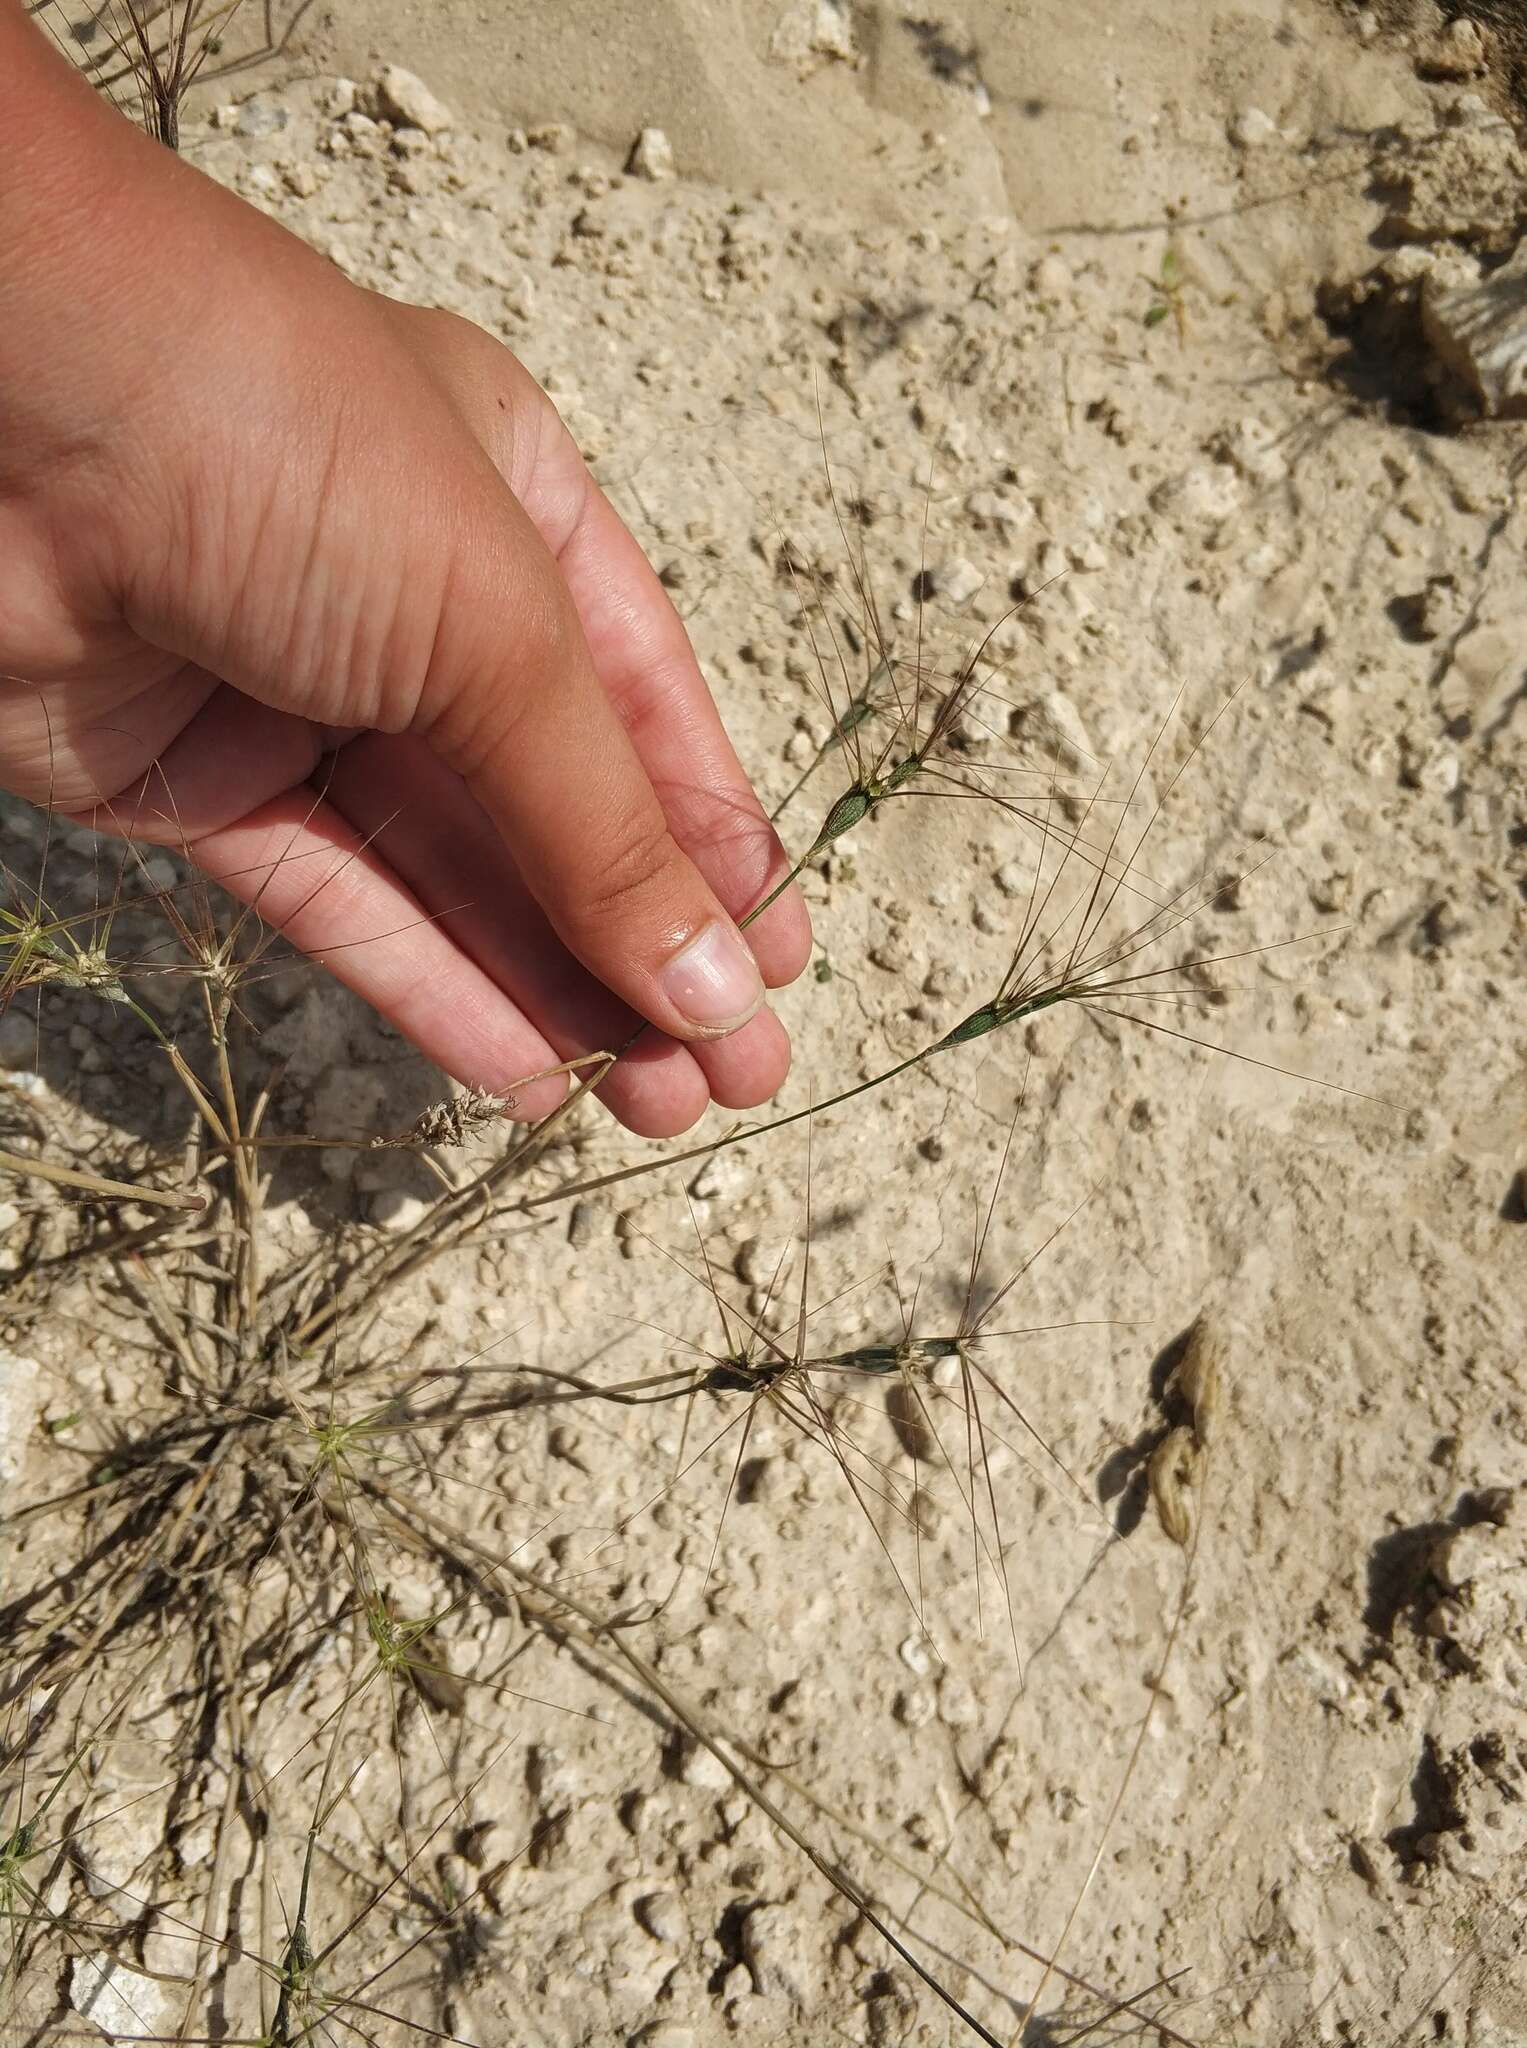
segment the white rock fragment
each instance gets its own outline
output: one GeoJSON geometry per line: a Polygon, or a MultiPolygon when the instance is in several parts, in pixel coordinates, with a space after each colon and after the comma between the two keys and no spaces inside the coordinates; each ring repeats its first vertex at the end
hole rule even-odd
{"type": "Polygon", "coordinates": [[[658,127],[644,127],[640,132],[629,156],[626,167],[629,172],[655,182],[673,179],[677,175],[673,149],[667,134],[658,127]]]}
{"type": "Polygon", "coordinates": [[[916,1677],[925,1678],[931,1676],[936,1667],[936,1654],[923,1634],[912,1634],[903,1639],[898,1648],[898,1654],[902,1662],[916,1677]]]}
{"type": "Polygon", "coordinates": [[[681,1782],[696,1789],[714,1792],[729,1790],[734,1782],[725,1764],[705,1745],[693,1739],[688,1739],[679,1758],[678,1775],[681,1782]]]}
{"type": "Polygon", "coordinates": [[[375,79],[376,102],[381,112],[396,123],[419,129],[432,136],[444,132],[453,126],[453,114],[414,73],[398,65],[387,65],[380,70],[375,79]]]}
{"type": "Polygon", "coordinates": [[[638,1901],[635,1912],[638,1922],[653,1939],[676,1948],[684,1946],[688,1938],[688,1921],[681,1899],[671,1890],[650,1894],[638,1901]]]}
{"type": "Polygon", "coordinates": [[[1069,776],[1085,770],[1097,770],[1100,765],[1092,740],[1072,702],[1059,691],[1052,691],[1015,704],[1009,713],[1009,730],[1030,758],[1069,776]]]}
{"type": "Polygon", "coordinates": [[[1249,482],[1266,485],[1281,481],[1287,475],[1288,463],[1279,445],[1280,432],[1255,415],[1248,415],[1225,427],[1214,443],[1214,453],[1249,482]]]}
{"type": "Polygon", "coordinates": [[[1421,305],[1423,332],[1438,357],[1469,387],[1486,417],[1506,417],[1527,415],[1527,251],[1526,247],[1478,284],[1461,289],[1442,289],[1433,273],[1422,278],[1421,305]]]}
{"type": "Polygon", "coordinates": [[[263,96],[256,96],[243,102],[237,110],[236,131],[242,137],[253,139],[267,138],[284,130],[288,123],[289,116],[286,108],[263,96]]]}
{"type": "Polygon", "coordinates": [[[20,1475],[28,1441],[35,1423],[38,1398],[37,1387],[39,1368],[35,1359],[0,1349],[0,1511],[4,1508],[6,1492],[20,1475]]]}
{"type": "Polygon", "coordinates": [[[1487,1523],[1471,1525],[1449,1532],[1438,1540],[1432,1555],[1432,1568],[1439,1581],[1450,1590],[1459,1590],[1493,1574],[1514,1570],[1522,1574],[1525,1565],[1502,1538],[1498,1529],[1487,1523]]]}
{"type": "Polygon", "coordinates": [[[1039,296],[1053,300],[1063,299],[1072,291],[1073,279],[1071,269],[1062,257],[1052,251],[1040,258],[1034,265],[1030,275],[1031,286],[1039,296]]]}
{"type": "Polygon", "coordinates": [[[746,1915],[741,1932],[742,1953],[757,1992],[765,1998],[785,1998],[804,2003],[811,1972],[802,1946],[797,1915],[784,1905],[767,1904],[756,1906],[746,1915]]]}
{"type": "Polygon", "coordinates": [[[764,1288],[771,1286],[783,1269],[780,1244],[757,1237],[750,1237],[739,1246],[733,1261],[734,1272],[749,1287],[764,1288]]]}
{"type": "Polygon", "coordinates": [[[530,321],[535,309],[535,285],[530,275],[526,274],[505,290],[503,302],[506,312],[521,320],[530,321]]]}
{"type": "Polygon", "coordinates": [[[716,1154],[703,1165],[689,1186],[689,1193],[698,1201],[735,1199],[745,1192],[750,1182],[749,1170],[736,1151],[716,1154]]]}
{"type": "Polygon", "coordinates": [[[69,1971],[69,1998],[72,2009],[116,2042],[165,2038],[176,2017],[173,2007],[173,1993],[170,1986],[127,1970],[109,1955],[76,1956],[69,1971]]]}
{"type": "Polygon", "coordinates": [[[934,580],[937,593],[957,608],[969,604],[987,580],[984,574],[965,556],[957,556],[940,566],[935,573],[934,580]]]}
{"type": "Polygon", "coordinates": [[[356,80],[343,76],[338,76],[332,81],[322,100],[322,110],[330,119],[339,120],[356,108],[359,90],[356,80]]]}
{"type": "Polygon", "coordinates": [[[1229,139],[1236,148],[1247,151],[1263,147],[1279,139],[1278,126],[1265,111],[1251,104],[1236,113],[1228,125],[1229,139]]]}
{"type": "Polygon", "coordinates": [[[777,61],[793,65],[804,79],[826,62],[856,63],[859,57],[850,9],[842,0],[797,0],[779,18],[770,42],[770,55],[777,61]]]}
{"type": "Polygon", "coordinates": [[[1439,80],[1456,80],[1475,76],[1487,69],[1489,52],[1486,36],[1480,25],[1467,16],[1459,16],[1423,41],[1415,53],[1414,68],[1420,77],[1439,80]]]}
{"type": "Polygon", "coordinates": [[[978,489],[969,493],[965,501],[965,510],[978,528],[990,527],[1000,531],[1005,537],[1031,523],[1034,516],[1034,507],[1029,499],[1011,491],[1000,489],[978,489]]]}
{"type": "Polygon", "coordinates": [[[927,1726],[934,1718],[937,1707],[937,1697],[932,1684],[922,1682],[896,1692],[892,1709],[895,1718],[901,1725],[914,1730],[927,1726]]]}
{"type": "Polygon", "coordinates": [[[1195,465],[1160,483],[1150,495],[1150,504],[1155,511],[1176,522],[1216,521],[1229,517],[1238,509],[1239,497],[1237,479],[1226,465],[1195,465]]]}
{"type": "Polygon", "coordinates": [[[393,1234],[404,1235],[418,1225],[429,1211],[430,1204],[421,1197],[395,1189],[385,1188],[379,1190],[372,1196],[369,1208],[372,1221],[393,1234]]]}
{"type": "Polygon", "coordinates": [[[1520,238],[1519,222],[1522,192],[1527,182],[1527,161],[1509,122],[1493,112],[1475,93],[1463,94],[1425,149],[1406,160],[1381,228],[1385,238],[1430,242],[1456,241],[1474,248],[1504,253],[1514,250],[1520,238]]]}

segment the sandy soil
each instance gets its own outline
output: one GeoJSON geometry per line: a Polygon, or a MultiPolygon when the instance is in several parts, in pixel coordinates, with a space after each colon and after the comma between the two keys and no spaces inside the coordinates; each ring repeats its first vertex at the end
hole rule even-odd
{"type": "MultiPolygon", "coordinates": [[[[859,1499],[820,1447],[761,1410],[737,1475],[735,1428],[672,1487],[680,1411],[586,1405],[537,1436],[442,1446],[441,1492],[614,1606],[660,1602],[644,1651],[804,1790],[792,1809],[888,1903],[922,1959],[1004,2041],[1040,1980],[1014,1939],[1087,1978],[1090,1994],[1051,1976],[1026,2041],[1158,2038],[1108,2002],[1141,1992],[1182,2036],[1240,2043],[1527,2042],[1527,1441],[1523,1008],[1527,571],[1519,425],[1470,422],[1420,346],[1416,277],[1512,246],[1521,208],[1502,75],[1419,77],[1435,18],[1272,0],[1207,8],[1068,6],[788,8],[785,0],[687,0],[670,8],[371,5],[320,9],[280,57],[207,88],[187,152],[370,286],[479,320],[539,375],[671,588],[758,784],[778,801],[823,739],[822,632],[784,553],[852,614],[851,558],[824,483],[824,455],[901,649],[919,629],[947,670],[992,626],[1002,679],[965,744],[970,771],[1007,776],[1060,755],[1074,785],[1107,761],[1141,824],[1162,803],[1141,868],[1162,891],[1228,885],[1176,940],[1217,957],[1225,1001],[1156,1018],[1232,1050],[1224,1057],[1107,1014],[1048,1014],[814,1121],[810,1298],[837,1345],[889,1341],[902,1327],[886,1261],[927,1328],[960,1312],[972,1234],[1021,1100],[979,1287],[1021,1272],[1001,1327],[1081,1325],[992,1343],[989,1469],[934,1455],[919,1537],[887,1502],[916,1484],[909,1421],[877,1386],[837,1412],[866,1459],[859,1499]],[[1144,1468],[1179,1410],[1166,1382],[1200,1312],[1223,1334],[1225,1379],[1189,1550],[1168,1540],[1144,1468]],[[330,113],[338,73],[366,81],[380,60],[411,65],[452,110],[450,130],[416,146],[330,113]],[[676,178],[621,174],[640,127],[668,132],[676,178]],[[1469,219],[1456,219],[1461,148],[1475,150],[1469,219]]],[[[501,1854],[555,1822],[497,1888],[492,1928],[448,1976],[422,1970],[400,2011],[478,2043],[951,2042],[969,2037],[711,1762],[544,1642],[450,1729],[449,1768],[409,1724],[422,1804],[454,1784],[501,1854]]],[[[799,1285],[807,1150],[801,1129],[594,1196],[456,1266],[387,1313],[397,1343],[456,1359],[499,1340],[530,1362],[632,1378],[715,1342],[689,1213],[739,1303],[799,1285]]],[[[782,1109],[821,1099],[926,1044],[988,992],[1029,905],[1037,835],[995,805],[888,804],[810,877],[820,964],[780,1002],[800,1050],[782,1109]]],[[[330,987],[291,977],[266,1042],[287,1067],[282,1127],[393,1126],[436,1091],[430,1077],[330,987]]],[[[352,1175],[282,1182],[272,1226],[295,1249],[354,1207],[387,1229],[431,1188],[416,1164],[363,1154],[352,1175]]],[[[42,1069],[52,1093],[119,1131],[156,1128],[114,1023],[42,1069]]],[[[133,1358],[15,1326],[40,1359],[37,1412],[147,1399],[133,1358]]],[[[195,1816],[134,1808],[139,1889],[183,1897],[195,1816]]],[[[387,1826],[398,1778],[379,1771],[334,1823],[358,1864],[387,1826]]],[[[591,1119],[542,1171],[546,1184],[645,1155],[591,1119]]],[[[489,1622],[461,1621],[456,1668],[485,1671],[506,1653],[489,1622]]],[[[782,816],[787,840],[809,844],[832,761],[782,816]]],[[[686,1458],[732,1419],[721,1395],[696,1405],[686,1458]]],[[[49,1483],[45,1435],[32,1431],[21,1488],[49,1483]]],[[[286,1711],[319,1714],[319,1678],[286,1711]]]]}

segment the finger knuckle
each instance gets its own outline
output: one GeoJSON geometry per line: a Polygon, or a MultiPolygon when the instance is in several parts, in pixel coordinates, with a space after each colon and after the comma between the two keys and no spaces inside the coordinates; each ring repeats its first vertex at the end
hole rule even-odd
{"type": "Polygon", "coordinates": [[[598,847],[591,850],[581,893],[580,911],[592,928],[607,929],[640,920],[655,913],[668,888],[674,860],[674,845],[661,819],[627,817],[614,824],[598,847]]]}

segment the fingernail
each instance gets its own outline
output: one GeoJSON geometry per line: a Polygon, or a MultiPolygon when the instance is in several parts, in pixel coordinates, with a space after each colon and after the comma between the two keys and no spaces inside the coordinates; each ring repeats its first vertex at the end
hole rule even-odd
{"type": "Polygon", "coordinates": [[[695,1029],[706,1035],[722,1035],[746,1023],[757,1011],[764,1000],[764,988],[755,960],[741,935],[729,924],[718,919],[707,926],[661,970],[661,983],[668,1000],[695,1029]]]}

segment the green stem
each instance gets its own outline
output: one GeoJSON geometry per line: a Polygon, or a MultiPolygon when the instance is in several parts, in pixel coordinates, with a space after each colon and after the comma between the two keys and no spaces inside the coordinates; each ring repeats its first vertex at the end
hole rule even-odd
{"type": "Polygon", "coordinates": [[[815,1103],[766,1124],[747,1127],[658,1161],[641,1163],[528,1198],[518,1206],[527,1211],[605,1188],[660,1169],[679,1166],[832,1109],[889,1082],[913,1068],[942,1046],[923,1049],[889,1070],[823,1101],[815,1103]]]}
{"type": "Polygon", "coordinates": [[[948,1051],[1075,996],[1079,990],[1066,987],[1016,1004],[997,998],[975,1010],[940,1039],[873,1078],[768,1123],[746,1127],[662,1160],[637,1164],[527,1198],[518,1206],[522,1212],[588,1194],[670,1166],[679,1166],[836,1108],[893,1080],[941,1052],[948,1051]]]}

